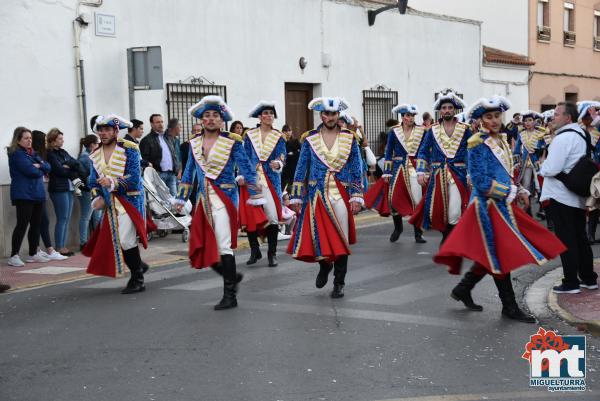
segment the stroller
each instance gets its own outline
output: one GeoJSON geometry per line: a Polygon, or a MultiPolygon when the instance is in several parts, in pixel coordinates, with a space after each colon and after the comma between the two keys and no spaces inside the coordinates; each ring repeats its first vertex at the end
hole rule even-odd
{"type": "MultiPolygon", "coordinates": [[[[182,210],[183,215],[176,216],[172,210],[172,197],[167,186],[162,180],[156,170],[151,167],[147,167],[144,171],[142,180],[146,195],[146,208],[150,213],[152,220],[156,225],[158,229],[158,236],[163,239],[170,230],[183,228],[182,237],[182,242],[188,242],[189,236],[189,228],[192,219],[191,214],[192,206],[190,201],[187,201],[182,210]]],[[[152,239],[154,233],[148,232],[148,240],[152,239]]]]}

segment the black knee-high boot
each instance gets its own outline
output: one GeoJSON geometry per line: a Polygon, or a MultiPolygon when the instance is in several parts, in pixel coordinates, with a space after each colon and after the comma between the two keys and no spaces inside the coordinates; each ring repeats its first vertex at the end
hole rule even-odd
{"type": "MultiPolygon", "coordinates": [[[[224,270],[222,262],[217,263],[211,266],[213,270],[221,276],[225,275],[224,274],[224,270]]],[[[243,274],[236,271],[236,276],[235,283],[238,284],[243,280],[243,274]]]]}
{"type": "Polygon", "coordinates": [[[517,304],[511,280],[510,274],[503,277],[498,277],[494,276],[494,280],[503,306],[502,311],[502,315],[510,319],[511,319],[527,323],[535,323],[536,320],[533,316],[522,311],[517,304]]]}
{"type": "Polygon", "coordinates": [[[413,226],[414,230],[414,235],[416,244],[417,243],[422,244],[428,242],[421,236],[423,235],[423,231],[419,228],[417,226],[413,226]]]}
{"type": "Polygon", "coordinates": [[[315,281],[316,288],[323,288],[326,284],[328,280],[328,276],[329,274],[333,268],[333,264],[330,262],[323,260],[322,259],[319,263],[320,269],[315,281]]]}
{"type": "Polygon", "coordinates": [[[247,233],[248,239],[250,246],[251,252],[250,257],[246,263],[247,265],[251,265],[256,263],[262,256],[258,240],[258,235],[256,231],[247,233]]]}
{"type": "Polygon", "coordinates": [[[141,259],[139,247],[137,246],[128,250],[123,250],[123,256],[125,263],[131,272],[131,276],[125,288],[120,292],[123,294],[128,294],[142,292],[145,290],[143,273],[145,272],[143,267],[145,264],[141,259]]]}
{"type": "Polygon", "coordinates": [[[390,242],[396,242],[399,238],[403,231],[403,223],[402,216],[398,215],[393,215],[394,230],[391,235],[390,238],[390,242]]]}
{"type": "Polygon", "coordinates": [[[237,290],[238,276],[236,270],[236,266],[235,257],[232,255],[221,255],[221,261],[224,289],[223,297],[218,304],[214,306],[214,310],[223,310],[237,307],[237,301],[236,294],[237,290]]]}
{"type": "Polygon", "coordinates": [[[455,300],[463,302],[466,307],[471,310],[476,311],[482,311],[483,309],[482,305],[475,304],[473,300],[471,295],[471,291],[475,286],[485,275],[485,273],[478,272],[475,268],[475,266],[473,266],[470,271],[467,272],[462,279],[454,288],[451,293],[451,297],[455,300]]]}
{"type": "Polygon", "coordinates": [[[443,244],[452,231],[454,229],[455,225],[449,224],[445,227],[447,228],[442,232],[442,239],[440,245],[443,244]]]}
{"type": "Polygon", "coordinates": [[[333,290],[331,294],[331,298],[342,298],[344,295],[345,278],[347,271],[348,255],[344,255],[337,258],[333,265],[334,267],[334,285],[333,290]]]}
{"type": "Polygon", "coordinates": [[[277,245],[279,230],[278,224],[272,224],[267,227],[268,252],[268,267],[277,267],[278,263],[276,256],[277,245]]]}

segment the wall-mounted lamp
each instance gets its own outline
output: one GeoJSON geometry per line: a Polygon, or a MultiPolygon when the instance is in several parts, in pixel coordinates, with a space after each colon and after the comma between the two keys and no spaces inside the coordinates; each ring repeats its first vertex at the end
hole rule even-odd
{"type": "Polygon", "coordinates": [[[398,2],[396,5],[392,5],[386,6],[376,10],[368,10],[368,20],[369,26],[373,26],[375,22],[376,16],[381,13],[398,7],[400,14],[405,15],[407,8],[408,0],[398,0],[398,2]]]}
{"type": "Polygon", "coordinates": [[[303,70],[305,69],[308,64],[308,60],[304,57],[301,57],[299,60],[299,67],[303,70]]]}

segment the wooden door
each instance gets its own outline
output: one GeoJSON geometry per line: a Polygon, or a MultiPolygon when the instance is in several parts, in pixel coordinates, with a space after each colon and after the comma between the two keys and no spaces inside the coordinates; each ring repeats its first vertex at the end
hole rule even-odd
{"type": "Polygon", "coordinates": [[[314,128],[313,116],[313,112],[308,109],[308,104],[313,98],[313,84],[293,83],[285,83],[285,111],[286,109],[285,123],[288,124],[295,133],[303,133],[314,128]]]}

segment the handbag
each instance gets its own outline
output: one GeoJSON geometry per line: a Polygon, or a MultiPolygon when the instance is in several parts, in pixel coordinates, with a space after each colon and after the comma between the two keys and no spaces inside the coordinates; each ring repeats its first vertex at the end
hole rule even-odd
{"type": "Polygon", "coordinates": [[[556,175],[555,177],[564,184],[567,189],[582,197],[588,197],[591,195],[590,186],[593,178],[596,173],[598,173],[598,166],[592,158],[591,153],[592,149],[590,135],[586,130],[584,135],[577,131],[572,129],[561,132],[574,132],[586,141],[586,154],[580,158],[569,173],[562,172],[556,175]]]}

